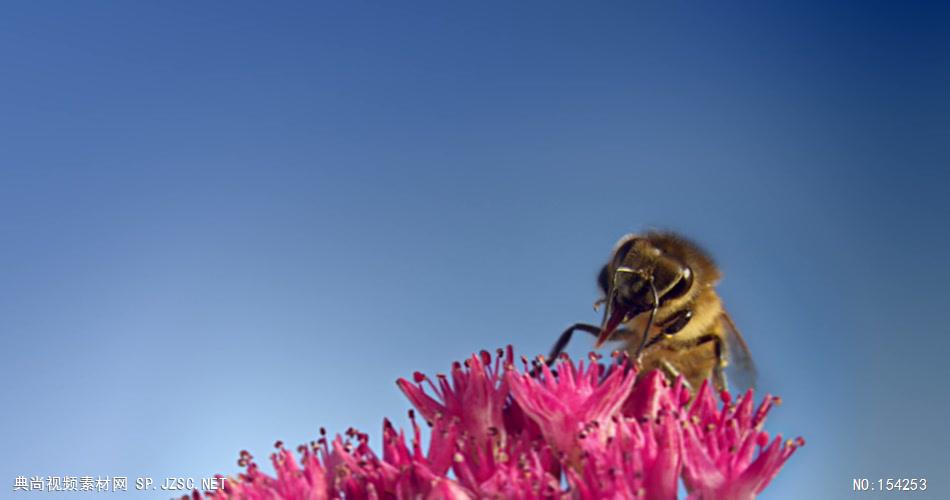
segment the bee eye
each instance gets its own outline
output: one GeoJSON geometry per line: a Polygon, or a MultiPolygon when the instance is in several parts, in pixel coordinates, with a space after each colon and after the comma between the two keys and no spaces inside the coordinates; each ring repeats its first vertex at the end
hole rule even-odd
{"type": "Polygon", "coordinates": [[[632,250],[638,239],[634,238],[627,241],[615,250],[613,257],[613,267],[615,268],[619,266],[624,260],[628,253],[632,250]]]}
{"type": "Polygon", "coordinates": [[[693,273],[690,267],[685,267],[678,282],[664,295],[664,299],[673,299],[678,298],[686,294],[692,286],[693,280],[693,273]]]}

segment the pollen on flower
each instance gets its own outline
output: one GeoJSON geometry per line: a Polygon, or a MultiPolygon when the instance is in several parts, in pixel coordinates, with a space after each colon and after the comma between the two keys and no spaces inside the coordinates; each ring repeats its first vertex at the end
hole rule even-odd
{"type": "Polygon", "coordinates": [[[671,384],[660,372],[638,374],[626,353],[614,353],[606,366],[598,354],[576,363],[560,355],[553,370],[543,357],[521,357],[523,370],[516,369],[512,347],[494,352],[482,351],[461,362],[452,363],[450,372],[431,378],[419,372],[396,383],[415,409],[409,410],[410,436],[384,419],[379,454],[371,448],[369,435],[352,428],[331,440],[322,427],[317,440],[298,447],[296,456],[277,441],[270,459],[275,475],[263,473],[249,452],[242,450],[238,462],[245,472],[222,481],[219,490],[192,494],[192,498],[288,499],[295,498],[515,498],[532,499],[567,497],[581,499],[618,498],[675,498],[681,482],[691,498],[752,498],[763,491],[794,452],[806,443],[803,438],[785,439],[761,429],[769,411],[782,401],[767,394],[756,407],[751,390],[736,398],[727,391],[716,392],[705,382],[694,395],[681,379],[671,384]],[[426,451],[416,413],[431,427],[426,451]]]}

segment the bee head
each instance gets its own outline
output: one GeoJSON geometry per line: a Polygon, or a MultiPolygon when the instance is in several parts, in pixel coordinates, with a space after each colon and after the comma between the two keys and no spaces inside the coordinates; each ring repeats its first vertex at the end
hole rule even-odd
{"type": "Polygon", "coordinates": [[[595,347],[598,347],[607,340],[617,327],[644,312],[658,308],[664,303],[682,296],[688,292],[692,285],[693,272],[687,265],[668,255],[645,239],[633,238],[618,247],[610,263],[604,267],[601,273],[600,281],[606,295],[606,309],[601,331],[595,347]]]}

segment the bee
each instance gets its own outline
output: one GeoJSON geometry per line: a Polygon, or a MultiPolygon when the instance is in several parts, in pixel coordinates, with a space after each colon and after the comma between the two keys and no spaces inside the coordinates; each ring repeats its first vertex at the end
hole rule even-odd
{"type": "Polygon", "coordinates": [[[609,260],[601,269],[598,280],[603,295],[594,305],[595,309],[604,305],[604,315],[600,326],[581,323],[574,324],[562,333],[547,359],[551,363],[567,345],[576,330],[596,336],[595,349],[610,341],[622,341],[626,352],[644,374],[655,368],[663,371],[671,380],[682,375],[692,391],[710,377],[716,388],[724,390],[728,389],[725,367],[732,362],[751,387],[754,382],[755,370],[747,344],[723,306],[715,287],[722,274],[709,255],[696,244],[677,234],[669,232],[648,232],[642,235],[628,234],[618,241],[609,260]]]}

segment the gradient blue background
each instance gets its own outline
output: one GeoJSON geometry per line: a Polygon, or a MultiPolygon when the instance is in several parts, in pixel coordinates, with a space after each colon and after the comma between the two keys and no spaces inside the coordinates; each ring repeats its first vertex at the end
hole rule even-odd
{"type": "MultiPolygon", "coordinates": [[[[377,437],[384,415],[403,423],[407,405],[392,382],[417,370],[434,373],[471,352],[512,343],[525,355],[545,352],[560,329],[575,321],[594,321],[595,274],[620,234],[653,226],[681,230],[711,249],[726,273],[720,289],[758,360],[762,388],[785,397],[768,429],[807,438],[765,498],[836,498],[849,495],[853,477],[927,477],[929,498],[947,497],[948,327],[947,209],[950,150],[950,58],[947,9],[910,2],[899,6],[750,3],[480,3],[476,6],[350,2],[333,4],[25,2],[5,5],[0,20],[0,384],[3,399],[0,477],[9,493],[15,475],[204,476],[238,471],[234,460],[243,447],[265,461],[276,438],[294,445],[353,425],[377,437]]],[[[582,338],[570,352],[584,354],[592,343],[582,338]]]]}

